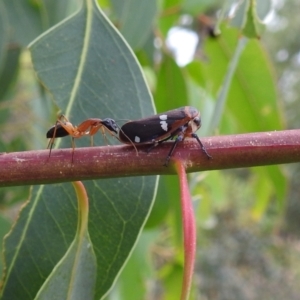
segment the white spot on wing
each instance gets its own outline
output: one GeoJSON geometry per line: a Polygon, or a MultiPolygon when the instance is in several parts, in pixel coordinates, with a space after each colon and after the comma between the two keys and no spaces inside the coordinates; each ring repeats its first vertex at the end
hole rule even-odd
{"type": "Polygon", "coordinates": [[[139,143],[140,141],[140,137],[136,136],[135,135],[134,141],[135,143],[139,143]]]}
{"type": "Polygon", "coordinates": [[[159,116],[160,120],[164,120],[163,121],[167,120],[167,115],[161,115],[159,116]]]}
{"type": "Polygon", "coordinates": [[[163,130],[168,131],[168,124],[164,121],[160,121],[161,127],[163,130]]]}

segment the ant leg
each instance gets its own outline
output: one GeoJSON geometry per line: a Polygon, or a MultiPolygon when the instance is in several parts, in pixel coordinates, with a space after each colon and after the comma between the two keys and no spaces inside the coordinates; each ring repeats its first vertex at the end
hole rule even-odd
{"type": "MultiPolygon", "coordinates": [[[[107,146],[108,144],[108,142],[105,131],[106,126],[105,128],[103,124],[100,129],[105,143],[106,143],[107,146]]],[[[110,134],[111,134],[109,130],[107,129],[110,134]]]]}
{"type": "Polygon", "coordinates": [[[72,165],[74,161],[75,144],[74,137],[73,136],[71,142],[72,140],[72,165]]]}
{"type": "MultiPolygon", "coordinates": [[[[108,144],[108,143],[103,125],[101,119],[89,119],[89,128],[90,127],[89,131],[85,131],[84,135],[90,135],[91,137],[91,146],[95,145],[94,144],[94,141],[93,136],[100,130],[106,144],[108,144]]],[[[84,125],[88,120],[86,121],[84,121],[80,126],[84,125]]],[[[78,128],[79,130],[79,127],[78,128]]]]}
{"type": "Polygon", "coordinates": [[[58,120],[55,125],[53,136],[51,138],[48,144],[48,147],[46,148],[49,148],[49,157],[47,158],[50,158],[52,150],[52,146],[53,147],[56,135],[57,128],[58,122],[58,120]]]}
{"type": "Polygon", "coordinates": [[[112,131],[109,129],[104,125],[103,126],[101,129],[103,135],[104,135],[106,142],[108,142],[106,139],[106,133],[107,131],[110,135],[111,136],[115,138],[120,141],[119,137],[112,131]]]}
{"type": "Polygon", "coordinates": [[[54,146],[54,140],[52,137],[49,142],[47,147],[49,150],[49,154],[48,158],[49,160],[51,155],[53,144],[54,146]]]}

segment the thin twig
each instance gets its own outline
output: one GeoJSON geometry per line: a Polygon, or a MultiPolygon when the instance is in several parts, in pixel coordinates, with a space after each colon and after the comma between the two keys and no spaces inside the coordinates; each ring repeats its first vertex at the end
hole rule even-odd
{"type": "MultiPolygon", "coordinates": [[[[148,146],[139,147],[138,157],[132,146],[115,146],[75,148],[74,160],[72,164],[72,149],[63,149],[53,150],[50,159],[48,150],[5,153],[0,154],[0,186],[10,186],[53,183],[71,181],[130,176],[135,176],[159,174],[176,174],[172,158],[168,167],[163,166],[171,145],[172,141],[156,147],[149,153],[147,153],[148,146]]],[[[174,156],[185,163],[187,172],[194,172],[208,170],[250,167],[266,165],[291,163],[300,161],[300,130],[288,130],[286,131],[279,131],[201,138],[206,150],[214,159],[207,159],[196,141],[186,140],[177,147],[174,156]]]]}

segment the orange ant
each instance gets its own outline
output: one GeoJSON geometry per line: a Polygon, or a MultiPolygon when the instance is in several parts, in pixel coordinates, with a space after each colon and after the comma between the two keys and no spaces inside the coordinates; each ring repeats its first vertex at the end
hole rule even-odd
{"type": "Polygon", "coordinates": [[[102,134],[107,142],[105,132],[106,130],[111,136],[118,137],[114,135],[114,133],[118,134],[118,127],[113,119],[107,118],[103,119],[103,120],[95,118],[90,118],[84,121],[77,126],[73,126],[65,116],[61,115],[57,120],[56,124],[49,129],[46,135],[47,138],[50,138],[50,140],[47,148],[50,148],[49,157],[50,159],[52,149],[54,142],[55,138],[63,137],[69,135],[72,137],[72,163],[73,159],[75,147],[75,143],[74,139],[89,135],[91,138],[91,146],[93,146],[93,137],[100,129],[102,134]]]}

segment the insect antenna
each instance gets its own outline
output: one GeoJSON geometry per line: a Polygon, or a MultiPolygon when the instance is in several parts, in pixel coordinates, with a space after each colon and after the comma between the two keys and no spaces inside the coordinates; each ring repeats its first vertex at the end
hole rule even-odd
{"type": "MultiPolygon", "coordinates": [[[[137,155],[138,157],[138,151],[135,145],[131,139],[127,136],[118,124],[116,124],[118,128],[124,135],[132,145],[135,149],[137,155]]],[[[117,139],[121,142],[119,138],[117,139]]]]}

